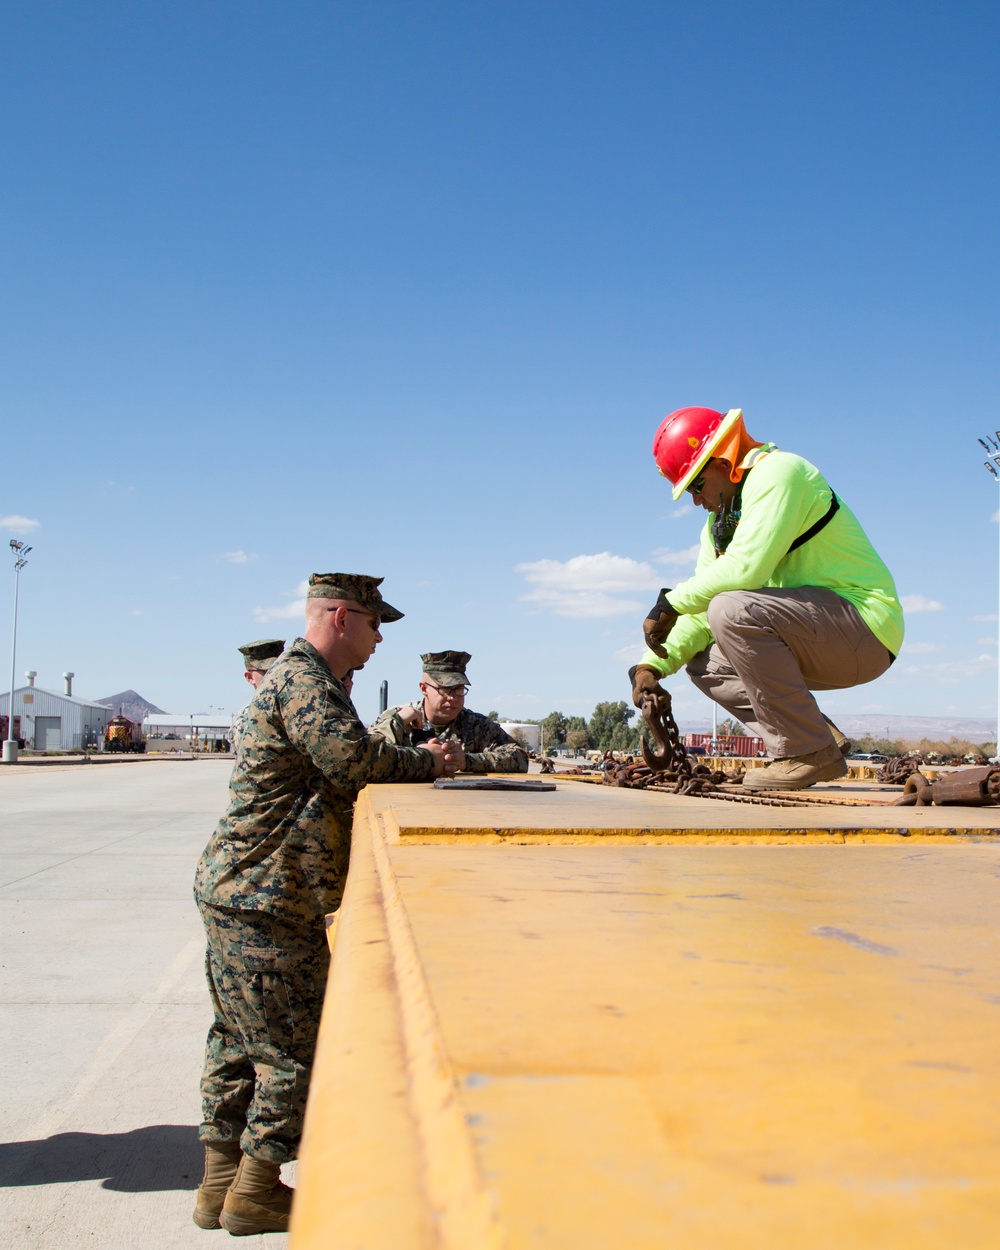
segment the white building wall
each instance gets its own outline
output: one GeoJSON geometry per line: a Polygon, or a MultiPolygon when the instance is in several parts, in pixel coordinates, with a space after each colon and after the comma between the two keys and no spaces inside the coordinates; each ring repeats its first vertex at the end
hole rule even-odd
{"type": "Polygon", "coordinates": [[[527,743],[528,749],[538,751],[540,741],[540,725],[506,721],[500,720],[500,727],[512,737],[515,737],[515,731],[519,731],[517,737],[527,743]]]}
{"type": "MultiPolygon", "coordinates": [[[[108,708],[69,696],[46,690],[37,686],[25,686],[16,689],[14,696],[14,716],[21,718],[21,734],[30,748],[44,749],[44,743],[36,743],[36,720],[40,717],[58,717],[60,722],[60,750],[79,749],[84,745],[85,735],[89,735],[92,742],[99,745],[112,712],[108,708]]],[[[9,691],[0,695],[0,715],[7,716],[10,699],[9,691]]]]}
{"type": "Polygon", "coordinates": [[[167,714],[157,714],[145,717],[144,729],[149,739],[162,738],[169,734],[183,740],[189,740],[193,735],[202,740],[211,740],[228,736],[232,720],[232,716],[214,717],[202,716],[186,717],[167,714]]]}

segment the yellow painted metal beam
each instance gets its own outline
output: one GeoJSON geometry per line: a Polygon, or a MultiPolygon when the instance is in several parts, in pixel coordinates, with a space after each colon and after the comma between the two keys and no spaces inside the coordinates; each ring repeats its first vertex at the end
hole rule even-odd
{"type": "Polygon", "coordinates": [[[690,800],[565,785],[552,795],[445,793],[426,787],[371,787],[358,802],[350,883],[338,924],[291,1235],[292,1250],[453,1247],[469,1250],[769,1247],[993,1247],[1000,1244],[1000,936],[1000,845],[987,820],[959,838],[926,821],[923,841],[883,826],[865,840],[830,841],[856,813],[747,808],[725,837],[690,800]],[[682,829],[701,819],[703,841],[684,841],[682,829]],[[554,843],[568,826],[584,841],[554,843]],[[799,826],[793,834],[773,822],[791,816],[799,826]]]}
{"type": "MultiPolygon", "coordinates": [[[[796,837],[824,840],[890,836],[895,840],[906,838],[972,836],[1000,836],[1000,808],[927,807],[923,808],[870,807],[784,808],[617,788],[556,777],[556,791],[536,793],[441,790],[417,785],[373,788],[376,806],[388,816],[390,835],[406,841],[443,838],[551,841],[570,838],[673,840],[695,837],[731,838],[739,841],[796,837]]],[[[856,797],[858,789],[844,791],[856,797]]]]}

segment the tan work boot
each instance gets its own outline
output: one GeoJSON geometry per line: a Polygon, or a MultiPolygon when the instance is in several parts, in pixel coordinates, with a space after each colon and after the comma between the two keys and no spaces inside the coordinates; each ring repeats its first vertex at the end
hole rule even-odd
{"type": "Polygon", "coordinates": [[[853,741],[845,736],[827,715],[821,713],[824,720],[830,728],[835,743],[843,756],[849,755],[854,745],[853,741]]]}
{"type": "Polygon", "coordinates": [[[747,773],[743,783],[749,788],[761,789],[795,790],[805,788],[821,781],[831,781],[844,776],[849,772],[848,766],[836,743],[832,743],[827,747],[816,752],[800,756],[777,760],[762,769],[754,769],[747,773]]]}
{"type": "Polygon", "coordinates": [[[238,1236],[269,1232],[282,1232],[288,1229],[289,1217],[294,1190],[284,1185],[279,1178],[280,1164],[260,1161],[243,1154],[236,1178],[226,1195],[219,1222],[230,1234],[238,1236]]]}
{"type": "Polygon", "coordinates": [[[223,1207],[226,1193],[236,1176],[242,1154],[239,1142],[205,1144],[205,1166],[203,1179],[197,1193],[196,1205],[193,1215],[194,1222],[202,1229],[220,1229],[219,1217],[223,1207]]]}

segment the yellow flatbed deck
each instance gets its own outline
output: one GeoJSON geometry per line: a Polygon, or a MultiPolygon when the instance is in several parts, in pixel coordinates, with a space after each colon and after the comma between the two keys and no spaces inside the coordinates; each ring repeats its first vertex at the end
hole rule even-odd
{"type": "Polygon", "coordinates": [[[366,1248],[476,1250],[768,1247],[997,1247],[1000,1228],[1000,809],[768,808],[586,785],[556,778],[556,791],[540,793],[441,791],[428,786],[370,786],[357,804],[350,882],[335,928],[332,969],[311,1093],[290,1244],[294,1250],[366,1248]]]}

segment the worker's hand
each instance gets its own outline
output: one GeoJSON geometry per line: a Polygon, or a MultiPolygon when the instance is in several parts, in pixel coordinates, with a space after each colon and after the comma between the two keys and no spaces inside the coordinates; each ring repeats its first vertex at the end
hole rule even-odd
{"type": "Polygon", "coordinates": [[[669,589],[662,589],[655,604],[643,622],[643,630],[647,647],[662,658],[668,658],[663,646],[673,626],[678,619],[678,615],[667,599],[669,589]]]}
{"type": "Polygon", "coordinates": [[[669,711],[671,704],[670,695],[660,684],[658,674],[652,669],[645,666],[635,666],[629,670],[629,676],[632,683],[632,699],[635,706],[640,709],[644,701],[651,700],[658,711],[669,711]]]}
{"type": "Polygon", "coordinates": [[[397,710],[402,723],[404,731],[408,733],[422,730],[425,726],[422,708],[409,705],[404,705],[397,710]]]}
{"type": "Polygon", "coordinates": [[[464,751],[460,744],[451,739],[443,742],[436,738],[432,738],[428,742],[421,744],[418,749],[425,750],[433,756],[435,768],[434,777],[453,776],[464,766],[465,760],[464,751]]]}

